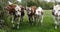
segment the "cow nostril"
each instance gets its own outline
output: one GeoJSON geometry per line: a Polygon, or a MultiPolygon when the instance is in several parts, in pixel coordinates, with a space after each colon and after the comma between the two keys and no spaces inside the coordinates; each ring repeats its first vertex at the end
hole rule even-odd
{"type": "Polygon", "coordinates": [[[17,12],[16,10],[15,12],[17,12]]]}
{"type": "Polygon", "coordinates": [[[58,11],[60,11],[59,9],[58,11]]]}
{"type": "Polygon", "coordinates": [[[58,15],[58,13],[56,13],[56,18],[58,15]]]}
{"type": "Polygon", "coordinates": [[[55,14],[58,15],[58,13],[55,14]]]}

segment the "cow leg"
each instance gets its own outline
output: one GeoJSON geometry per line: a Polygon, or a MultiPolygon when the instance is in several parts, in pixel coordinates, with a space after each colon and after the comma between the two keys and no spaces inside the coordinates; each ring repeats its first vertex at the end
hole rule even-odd
{"type": "Polygon", "coordinates": [[[38,24],[39,20],[39,18],[37,14],[36,16],[36,26],[38,24]]]}
{"type": "Polygon", "coordinates": [[[33,24],[36,24],[38,17],[37,19],[37,15],[35,15],[35,23],[33,24]]]}
{"type": "Polygon", "coordinates": [[[17,28],[18,29],[19,29],[20,19],[20,17],[18,17],[17,28]]]}
{"type": "Polygon", "coordinates": [[[13,25],[13,29],[15,27],[14,22],[14,18],[13,14],[11,18],[12,18],[11,24],[12,22],[13,25]]]}
{"type": "Polygon", "coordinates": [[[60,17],[58,15],[57,23],[57,27],[59,27],[60,23],[60,17]]]}
{"type": "Polygon", "coordinates": [[[34,19],[34,15],[32,18],[32,24],[33,26],[34,19]]]}
{"type": "Polygon", "coordinates": [[[57,21],[55,21],[55,29],[57,29],[57,21]]]}
{"type": "Polygon", "coordinates": [[[32,21],[34,21],[34,15],[32,18],[32,21]]]}
{"type": "Polygon", "coordinates": [[[20,23],[21,22],[23,22],[23,17],[22,15],[20,23]]]}
{"type": "Polygon", "coordinates": [[[58,20],[57,17],[54,17],[55,22],[54,20],[55,28],[56,30],[57,28],[58,23],[57,20],[58,20]]]}
{"type": "Polygon", "coordinates": [[[41,15],[41,25],[43,22],[43,15],[41,15]]]}
{"type": "Polygon", "coordinates": [[[39,14],[38,16],[38,24],[39,24],[41,20],[41,16],[39,14]]]}
{"type": "Polygon", "coordinates": [[[29,23],[32,24],[31,22],[31,18],[29,16],[29,23]]]}
{"type": "Polygon", "coordinates": [[[54,16],[53,15],[54,24],[54,28],[57,29],[57,20],[55,19],[58,19],[54,16]]]}
{"type": "Polygon", "coordinates": [[[31,26],[31,17],[32,16],[28,15],[28,21],[31,26]]]}
{"type": "Polygon", "coordinates": [[[37,26],[40,22],[41,16],[39,15],[37,15],[36,19],[37,19],[36,23],[38,24],[36,24],[37,26]]]}

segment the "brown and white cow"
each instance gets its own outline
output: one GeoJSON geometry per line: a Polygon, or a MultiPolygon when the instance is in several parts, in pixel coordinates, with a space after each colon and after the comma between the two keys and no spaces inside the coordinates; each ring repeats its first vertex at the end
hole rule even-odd
{"type": "MultiPolygon", "coordinates": [[[[41,16],[43,17],[42,15],[43,15],[43,11],[42,8],[37,8],[36,6],[27,7],[27,14],[28,14],[29,22],[30,24],[33,24],[33,22],[37,21],[36,22],[39,22],[41,16]],[[39,13],[38,13],[39,10],[39,13]],[[38,9],[40,9],[38,10],[38,9]],[[37,13],[38,13],[38,14],[37,13]],[[38,15],[39,14],[39,15],[38,15]],[[41,15],[41,16],[40,16],[41,15]],[[39,17],[38,17],[39,16],[39,17]]],[[[43,19],[42,17],[41,19],[43,19]]],[[[42,22],[42,20],[41,21],[42,22]]]]}
{"type": "Polygon", "coordinates": [[[35,18],[36,6],[30,6],[32,7],[27,7],[26,9],[29,20],[29,22],[32,26],[35,18]]]}
{"type": "Polygon", "coordinates": [[[54,19],[55,29],[57,29],[57,28],[60,24],[60,5],[54,5],[52,13],[54,19]]]}
{"type": "Polygon", "coordinates": [[[13,25],[13,27],[15,27],[14,22],[14,20],[18,19],[17,22],[18,25],[17,26],[18,30],[19,28],[20,20],[23,19],[24,13],[24,7],[22,6],[16,5],[18,4],[13,4],[9,2],[10,4],[4,8],[7,10],[8,14],[10,14],[11,18],[12,18],[11,22],[13,25]]]}

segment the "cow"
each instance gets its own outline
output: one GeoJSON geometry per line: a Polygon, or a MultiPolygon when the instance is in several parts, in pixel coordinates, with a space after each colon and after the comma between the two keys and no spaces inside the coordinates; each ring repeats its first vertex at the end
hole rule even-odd
{"type": "MultiPolygon", "coordinates": [[[[32,22],[39,22],[40,18],[41,16],[43,20],[43,16],[41,15],[43,15],[43,11],[42,8],[38,7],[38,8],[35,6],[30,6],[32,7],[27,7],[27,14],[29,19],[29,23],[33,25],[34,23],[32,22]],[[36,20],[37,18],[38,20],[39,21],[36,20]],[[38,12],[39,10],[39,14],[38,12]],[[38,14],[37,15],[37,13],[38,13],[38,14]]],[[[42,23],[42,20],[41,21],[42,23]]]]}
{"type": "Polygon", "coordinates": [[[36,20],[37,24],[40,22],[41,22],[42,25],[43,21],[43,13],[44,13],[42,8],[40,7],[39,6],[36,10],[35,17],[36,15],[36,20]],[[40,20],[41,20],[42,21],[40,21],[40,20]]]}
{"type": "Polygon", "coordinates": [[[60,24],[60,5],[54,5],[53,7],[52,14],[54,19],[55,29],[57,29],[60,24]]]}
{"type": "Polygon", "coordinates": [[[32,26],[35,18],[36,6],[30,6],[32,7],[27,7],[26,9],[29,21],[29,22],[32,26]]]}
{"type": "Polygon", "coordinates": [[[12,20],[11,21],[12,25],[13,23],[13,29],[15,27],[14,22],[14,20],[18,19],[17,22],[17,29],[19,29],[19,27],[21,19],[23,19],[24,13],[24,7],[22,6],[16,5],[18,4],[14,4],[10,2],[9,1],[9,5],[6,6],[5,9],[9,15],[10,15],[12,20]]]}

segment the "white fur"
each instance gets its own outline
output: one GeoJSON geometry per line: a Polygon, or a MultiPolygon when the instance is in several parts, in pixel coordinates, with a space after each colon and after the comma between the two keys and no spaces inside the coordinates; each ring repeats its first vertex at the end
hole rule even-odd
{"type": "Polygon", "coordinates": [[[42,25],[43,22],[43,15],[40,13],[44,11],[43,10],[41,7],[39,7],[36,9],[36,12],[35,15],[36,13],[38,24],[40,21],[42,25]],[[40,20],[41,18],[41,21],[40,20]]]}
{"type": "Polygon", "coordinates": [[[16,4],[15,10],[18,11],[18,10],[21,11],[21,8],[17,5],[16,4]]]}
{"type": "Polygon", "coordinates": [[[31,7],[26,7],[28,15],[29,14],[31,13],[31,7]]]}
{"type": "Polygon", "coordinates": [[[54,12],[55,10],[54,15],[57,15],[55,14],[59,15],[56,17],[54,16],[54,17],[55,29],[59,28],[56,26],[60,24],[59,18],[60,16],[60,10],[59,12],[60,8],[60,5],[55,5],[53,8],[54,12]],[[57,19],[59,20],[56,20],[57,19]]]}
{"type": "Polygon", "coordinates": [[[60,5],[57,5],[53,7],[53,10],[55,10],[54,14],[56,15],[58,13],[59,16],[60,14],[60,10],[59,12],[60,8],[60,5]]]}
{"type": "MultiPolygon", "coordinates": [[[[21,16],[21,10],[20,6],[16,5],[15,9],[16,13],[15,12],[16,16],[19,16],[17,15],[21,16]]],[[[20,20],[20,16],[18,19],[17,25],[18,23],[17,28],[18,30],[19,28],[20,20]]]]}
{"type": "Polygon", "coordinates": [[[15,7],[16,15],[21,15],[21,11],[20,13],[21,9],[18,5],[15,7]]]}
{"type": "Polygon", "coordinates": [[[31,12],[31,7],[29,7],[29,13],[28,14],[32,13],[31,12]]]}
{"type": "Polygon", "coordinates": [[[34,14],[38,15],[41,15],[41,11],[43,11],[41,7],[39,7],[36,9],[36,13],[34,14]]]}

